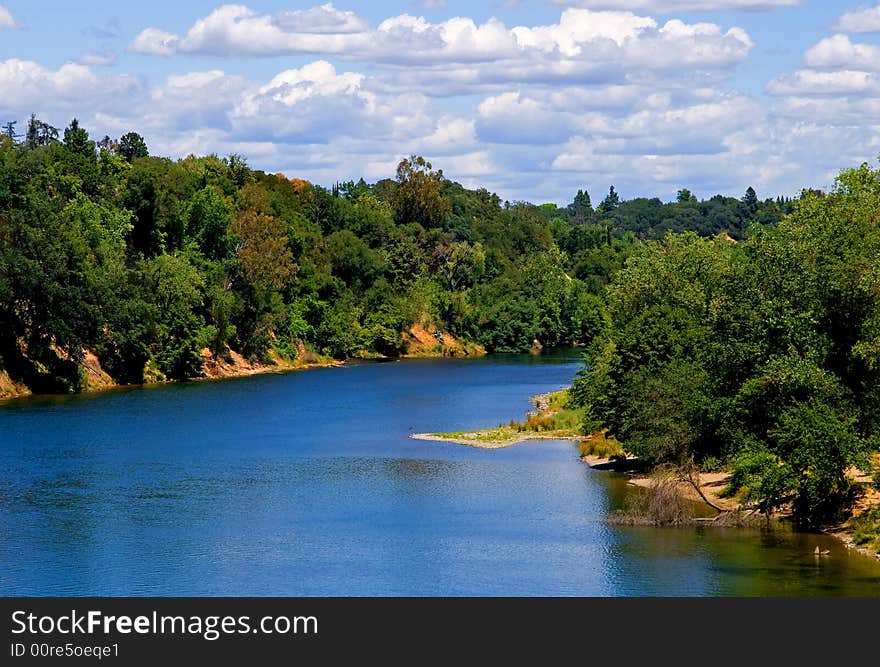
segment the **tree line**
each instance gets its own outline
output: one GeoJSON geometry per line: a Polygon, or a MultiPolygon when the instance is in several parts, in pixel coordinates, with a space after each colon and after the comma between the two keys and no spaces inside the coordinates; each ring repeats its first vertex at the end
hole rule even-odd
{"type": "MultiPolygon", "coordinates": [[[[337,358],[374,355],[396,356],[404,351],[404,331],[417,322],[481,343],[490,352],[527,350],[536,339],[546,346],[590,342],[603,323],[603,287],[636,245],[658,225],[681,226],[695,214],[708,232],[725,223],[712,204],[687,201],[661,205],[653,218],[642,215],[642,200],[621,203],[615,192],[594,211],[582,191],[568,208],[504,202],[484,189],[469,190],[449,180],[421,156],[402,160],[394,177],[371,184],[349,181],[327,188],[250,168],[242,157],[192,156],[176,161],[150,155],[144,139],[135,132],[95,142],[75,118],[62,132],[32,115],[21,138],[10,123],[0,141],[0,364],[11,374],[38,391],[76,391],[81,383],[80,361],[85,349],[94,350],[111,376],[119,382],[138,383],[148,377],[184,379],[202,375],[205,347],[222,356],[232,348],[251,358],[264,358],[268,351],[294,356],[300,343],[319,354],[337,358]]],[[[730,212],[734,234],[753,211],[733,199],[719,207],[730,212]]]]}

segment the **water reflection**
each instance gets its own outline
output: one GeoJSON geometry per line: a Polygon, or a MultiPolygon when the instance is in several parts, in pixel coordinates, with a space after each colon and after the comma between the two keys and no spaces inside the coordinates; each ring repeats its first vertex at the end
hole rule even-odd
{"type": "Polygon", "coordinates": [[[630,490],[623,478],[586,469],[570,442],[541,441],[495,451],[409,440],[411,431],[467,429],[517,418],[529,407],[528,396],[567,385],[578,368],[578,355],[563,357],[518,357],[354,365],[343,369],[113,393],[99,397],[32,400],[0,410],[0,595],[741,595],[880,594],[880,568],[819,537],[757,531],[620,528],[607,525],[603,517],[622,506],[630,490]],[[817,562],[811,553],[818,542],[833,553],[817,562]]]}

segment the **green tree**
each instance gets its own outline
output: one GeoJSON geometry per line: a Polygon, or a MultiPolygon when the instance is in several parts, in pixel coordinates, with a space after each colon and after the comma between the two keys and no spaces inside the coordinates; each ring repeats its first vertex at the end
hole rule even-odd
{"type": "Polygon", "coordinates": [[[426,228],[439,226],[451,213],[451,203],[442,195],[441,186],[443,179],[443,170],[432,170],[432,164],[420,156],[412,156],[401,161],[397,168],[397,186],[394,191],[392,203],[395,213],[395,218],[399,224],[415,222],[426,228]]]}
{"type": "Polygon", "coordinates": [[[75,117],[64,131],[64,145],[73,153],[92,159],[95,157],[95,143],[89,139],[89,134],[84,128],[80,127],[78,120],[75,117]]]}
{"type": "Polygon", "coordinates": [[[591,219],[593,212],[590,196],[587,190],[580,190],[580,188],[568,208],[569,218],[572,224],[582,225],[587,223],[591,219]]]}
{"type": "Polygon", "coordinates": [[[597,210],[600,215],[608,214],[616,210],[620,204],[620,198],[613,185],[612,185],[607,196],[603,200],[597,210]]]}
{"type": "Polygon", "coordinates": [[[229,236],[228,231],[231,220],[231,210],[224,198],[219,194],[215,188],[209,186],[195,193],[189,203],[186,213],[186,237],[195,244],[204,256],[212,260],[222,260],[231,256],[233,249],[233,241],[229,236]]]}
{"type": "Polygon", "coordinates": [[[143,158],[148,157],[149,153],[147,145],[143,137],[139,134],[135,132],[128,132],[119,139],[117,152],[129,163],[136,158],[143,158]]]}

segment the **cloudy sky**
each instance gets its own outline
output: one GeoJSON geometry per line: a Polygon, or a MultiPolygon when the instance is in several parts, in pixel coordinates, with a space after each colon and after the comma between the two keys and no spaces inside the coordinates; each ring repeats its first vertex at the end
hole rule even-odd
{"type": "Polygon", "coordinates": [[[152,153],[177,157],[193,153],[243,154],[252,166],[326,184],[363,176],[369,181],[391,176],[401,156],[423,153],[451,178],[470,186],[482,185],[510,200],[569,202],[577,189],[587,187],[597,201],[613,183],[624,198],[655,195],[668,200],[683,186],[704,197],[717,193],[740,195],[751,183],[762,197],[798,193],[802,187],[828,187],[841,169],[877,160],[880,150],[880,3],[860,0],[414,0],[323,4],[278,0],[252,0],[246,4],[157,0],[137,6],[93,0],[63,3],[40,0],[0,0],[0,122],[25,119],[31,112],[61,128],[75,115],[97,137],[137,130],[146,137],[152,153]]]}

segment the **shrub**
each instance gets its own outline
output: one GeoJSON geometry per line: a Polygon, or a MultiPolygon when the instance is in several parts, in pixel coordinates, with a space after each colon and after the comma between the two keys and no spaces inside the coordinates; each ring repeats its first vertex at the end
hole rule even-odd
{"type": "Polygon", "coordinates": [[[853,542],[856,546],[869,548],[880,555],[880,508],[875,508],[872,510],[864,513],[853,519],[851,523],[853,530],[853,542]]]}
{"type": "Polygon", "coordinates": [[[665,526],[687,525],[694,522],[694,504],[683,498],[678,490],[676,481],[670,477],[661,475],[654,478],[649,486],[641,492],[631,494],[626,508],[611,517],[610,522],[629,525],[642,525],[665,526]]]}
{"type": "Polygon", "coordinates": [[[579,443],[580,456],[594,456],[606,459],[620,459],[625,458],[626,454],[622,446],[617,440],[612,437],[608,437],[603,433],[597,433],[592,436],[590,440],[579,443]]]}

